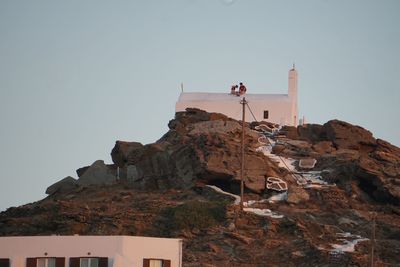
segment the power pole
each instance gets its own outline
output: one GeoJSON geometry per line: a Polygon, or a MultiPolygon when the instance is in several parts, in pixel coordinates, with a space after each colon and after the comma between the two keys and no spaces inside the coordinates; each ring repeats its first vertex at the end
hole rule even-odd
{"type": "Polygon", "coordinates": [[[247,102],[245,99],[245,97],[244,96],[240,103],[242,104],[242,131],[241,150],[241,181],[240,194],[241,192],[240,205],[242,211],[243,209],[244,189],[244,151],[245,131],[245,111],[247,102]]]}
{"type": "Polygon", "coordinates": [[[371,240],[371,244],[370,261],[370,267],[374,267],[374,254],[375,244],[376,220],[376,214],[374,211],[372,214],[372,227],[371,240]]]}

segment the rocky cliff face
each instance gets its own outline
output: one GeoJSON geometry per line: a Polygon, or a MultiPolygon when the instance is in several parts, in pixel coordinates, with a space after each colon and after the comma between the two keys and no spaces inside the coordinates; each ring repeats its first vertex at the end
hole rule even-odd
{"type": "MultiPolygon", "coordinates": [[[[400,167],[400,149],[383,140],[374,138],[370,132],[358,126],[355,126],[348,123],[336,120],[332,120],[323,125],[310,125],[300,126],[296,129],[288,127],[284,130],[290,138],[297,140],[305,140],[309,146],[301,152],[305,155],[316,158],[320,161],[319,168],[324,169],[333,169],[334,173],[330,178],[344,186],[349,186],[350,181],[355,181],[359,187],[373,199],[382,203],[391,203],[396,205],[400,205],[400,167]]],[[[283,153],[290,154],[290,151],[283,151],[283,153]]]]}
{"type": "Polygon", "coordinates": [[[47,188],[48,198],[0,213],[0,235],[87,234],[110,235],[139,235],[179,237],[184,239],[184,266],[368,266],[372,220],[376,216],[376,263],[380,266],[396,266],[400,259],[400,149],[383,140],[375,139],[368,130],[335,119],[323,125],[307,125],[274,130],[275,124],[246,123],[245,170],[245,194],[243,211],[237,204],[240,178],[241,123],[220,114],[208,113],[194,108],[178,113],[169,123],[169,131],[157,142],[145,145],[135,142],[117,141],[111,155],[114,165],[105,165],[103,161],[95,161],[92,165],[78,169],[78,179],[68,177],[47,188]]]}
{"type": "MultiPolygon", "coordinates": [[[[126,180],[132,181],[132,185],[138,188],[152,188],[156,189],[175,188],[190,188],[197,184],[219,184],[231,187],[237,187],[240,179],[240,164],[241,126],[238,122],[220,114],[211,114],[195,109],[190,109],[186,112],[177,113],[176,118],[169,122],[170,131],[155,143],[144,146],[134,142],[125,142],[117,141],[111,153],[111,157],[116,165],[126,171],[126,180]]],[[[274,176],[281,171],[266,157],[255,151],[259,135],[247,127],[246,134],[247,145],[245,152],[245,159],[247,163],[246,174],[246,187],[250,190],[260,193],[264,188],[264,181],[266,176],[274,176]]]]}

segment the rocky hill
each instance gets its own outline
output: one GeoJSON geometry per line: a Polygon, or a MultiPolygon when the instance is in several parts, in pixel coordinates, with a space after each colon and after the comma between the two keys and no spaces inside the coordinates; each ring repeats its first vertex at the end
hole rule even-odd
{"type": "Polygon", "coordinates": [[[117,141],[111,153],[114,164],[106,165],[100,160],[77,170],[78,179],[67,177],[47,188],[48,197],[38,202],[11,208],[0,214],[0,235],[49,235],[53,234],[108,235],[133,235],[178,237],[184,240],[183,266],[368,266],[370,250],[373,245],[375,253],[375,266],[398,266],[400,259],[400,149],[383,140],[375,139],[368,130],[335,119],[322,125],[309,124],[304,126],[279,128],[268,122],[245,124],[245,190],[243,211],[239,205],[241,152],[241,123],[220,114],[210,113],[195,109],[178,113],[168,124],[170,130],[157,142],[145,145],[135,142],[117,141]],[[376,240],[370,239],[375,224],[376,240]]]}

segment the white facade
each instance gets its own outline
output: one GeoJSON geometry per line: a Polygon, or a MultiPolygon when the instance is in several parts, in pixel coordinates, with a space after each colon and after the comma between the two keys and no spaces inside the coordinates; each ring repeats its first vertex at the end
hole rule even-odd
{"type": "MultiPolygon", "coordinates": [[[[297,72],[293,65],[293,67],[289,72],[288,94],[246,94],[240,97],[227,93],[190,93],[182,92],[176,104],[175,112],[185,111],[188,108],[198,108],[210,112],[217,112],[238,120],[242,120],[242,106],[240,102],[244,96],[257,121],[268,121],[282,125],[288,125],[297,126],[298,119],[297,90],[297,72]]],[[[255,120],[249,110],[250,109],[246,109],[246,113],[245,120],[250,122],[255,120]]]]}
{"type": "MultiPolygon", "coordinates": [[[[10,267],[27,267],[30,258],[36,262],[37,258],[39,263],[32,266],[39,266],[52,267],[43,264],[43,259],[51,259],[58,258],[66,264],[62,265],[57,264],[57,266],[73,266],[70,260],[80,258],[80,266],[85,267],[89,259],[103,258],[109,267],[161,266],[158,263],[164,262],[162,266],[181,267],[182,251],[182,239],[160,238],[129,236],[32,236],[28,237],[24,236],[16,237],[0,237],[0,259],[3,259],[3,264],[8,258],[10,267]]],[[[106,265],[93,265],[101,267],[106,265]]]]}

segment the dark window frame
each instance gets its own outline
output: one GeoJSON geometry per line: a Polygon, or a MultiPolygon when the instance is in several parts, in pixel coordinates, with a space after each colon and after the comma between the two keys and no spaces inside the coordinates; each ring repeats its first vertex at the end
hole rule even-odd
{"type": "Polygon", "coordinates": [[[144,258],[143,261],[143,267],[150,267],[150,261],[153,260],[161,260],[162,262],[162,267],[171,267],[171,260],[166,259],[154,258],[144,258]]]}
{"type": "Polygon", "coordinates": [[[0,267],[10,267],[10,259],[8,258],[0,258],[0,267]]]}
{"type": "Polygon", "coordinates": [[[269,117],[269,110],[264,110],[263,114],[263,118],[266,119],[270,118],[269,117]]]}
{"type": "Polygon", "coordinates": [[[34,258],[27,258],[26,261],[26,266],[29,267],[37,267],[37,260],[40,259],[45,259],[54,258],[55,260],[55,266],[58,267],[65,267],[65,257],[36,257],[34,258]]]}
{"type": "Polygon", "coordinates": [[[98,259],[98,267],[108,267],[108,257],[99,257],[89,256],[87,257],[70,257],[69,261],[70,263],[69,267],[80,267],[80,260],[83,259],[92,259],[90,258],[98,259]]]}

